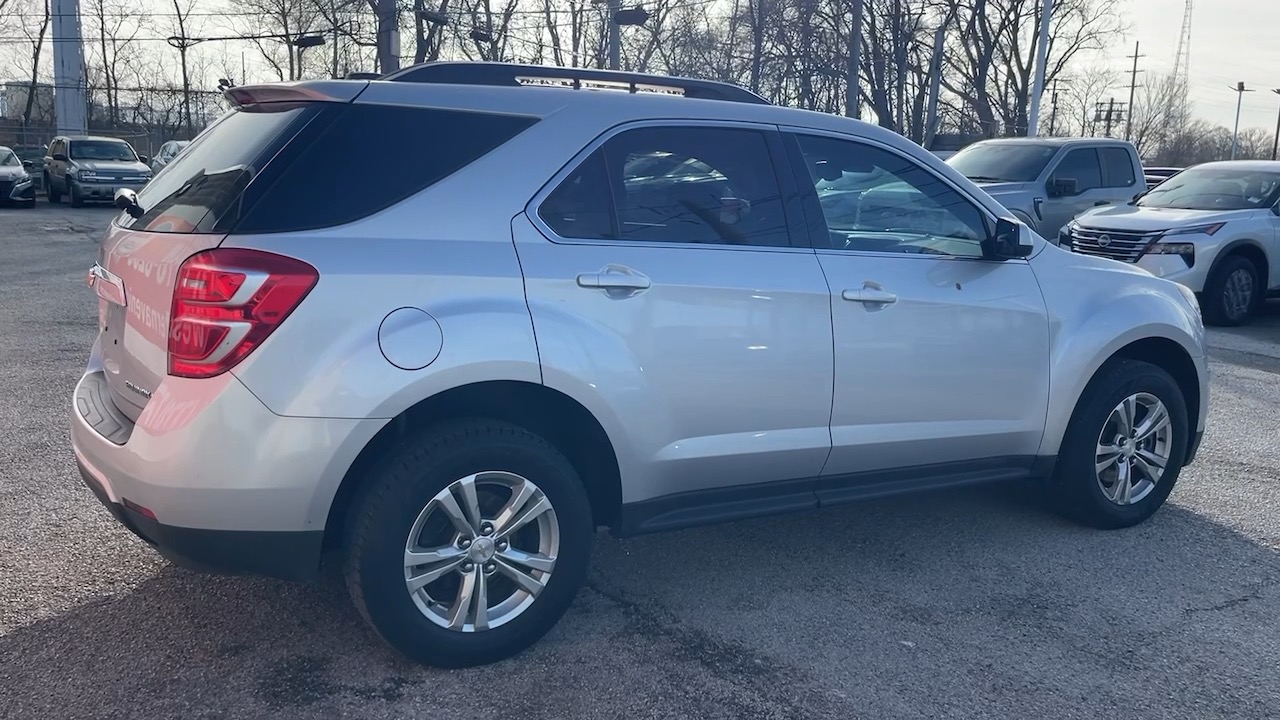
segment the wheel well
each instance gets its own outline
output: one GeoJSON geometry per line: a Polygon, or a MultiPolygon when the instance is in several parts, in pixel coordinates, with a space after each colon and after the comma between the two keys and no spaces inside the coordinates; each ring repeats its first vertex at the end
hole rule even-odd
{"type": "Polygon", "coordinates": [[[1235,256],[1242,256],[1249,260],[1258,272],[1259,282],[1264,293],[1269,286],[1269,264],[1265,252],[1256,245],[1246,242],[1230,248],[1226,254],[1220,256],[1215,262],[1215,266],[1210,273],[1217,270],[1217,266],[1226,259],[1235,256]]]}
{"type": "Polygon", "coordinates": [[[621,505],[621,480],[615,452],[605,430],[588,410],[567,395],[542,385],[512,381],[494,381],[471,384],[451,389],[421,401],[392,420],[365,446],[346,474],[331,504],[325,528],[325,549],[339,548],[343,540],[348,512],[357,491],[377,461],[406,437],[418,429],[448,420],[481,417],[513,423],[544,438],[559,449],[576,469],[586,489],[596,525],[610,526],[616,521],[621,505]]]}
{"type": "Polygon", "coordinates": [[[1190,423],[1189,432],[1194,433],[1201,405],[1199,378],[1194,362],[1188,352],[1175,341],[1164,338],[1146,338],[1134,342],[1120,349],[1113,357],[1122,357],[1147,362],[1161,368],[1170,374],[1178,385],[1187,403],[1188,418],[1190,423]]]}

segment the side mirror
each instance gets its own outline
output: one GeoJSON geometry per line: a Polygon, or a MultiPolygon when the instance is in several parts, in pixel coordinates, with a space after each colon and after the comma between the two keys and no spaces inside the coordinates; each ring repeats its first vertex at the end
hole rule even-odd
{"type": "Polygon", "coordinates": [[[34,168],[34,162],[31,160],[22,160],[22,164],[24,168],[29,170],[34,168]]]}
{"type": "Polygon", "coordinates": [[[116,191],[113,198],[115,207],[126,212],[132,217],[136,219],[140,217],[144,214],[142,208],[138,205],[135,191],[128,188],[121,188],[116,191]]]}
{"type": "Polygon", "coordinates": [[[138,155],[140,162],[145,163],[149,162],[149,157],[146,155],[138,155]]]}
{"type": "Polygon", "coordinates": [[[66,162],[70,160],[67,155],[63,153],[56,153],[52,155],[53,160],[60,162],[66,162]]]}
{"type": "Polygon", "coordinates": [[[1078,181],[1073,178],[1050,178],[1046,187],[1046,192],[1049,197],[1065,197],[1078,194],[1078,181]]]}
{"type": "Polygon", "coordinates": [[[1271,207],[1271,212],[1276,215],[1280,217],[1280,202],[1279,202],[1271,207]]]}
{"type": "Polygon", "coordinates": [[[1002,260],[1027,257],[1032,253],[1034,246],[1030,228],[1021,222],[1003,218],[997,220],[995,233],[983,243],[984,255],[990,259],[1002,260]]]}

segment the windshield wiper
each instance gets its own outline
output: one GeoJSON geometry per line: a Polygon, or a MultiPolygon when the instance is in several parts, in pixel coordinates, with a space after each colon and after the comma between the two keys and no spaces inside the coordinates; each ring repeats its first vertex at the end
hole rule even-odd
{"type": "Polygon", "coordinates": [[[966,175],[966,178],[976,182],[1010,182],[1002,178],[980,175],[966,175]]]}

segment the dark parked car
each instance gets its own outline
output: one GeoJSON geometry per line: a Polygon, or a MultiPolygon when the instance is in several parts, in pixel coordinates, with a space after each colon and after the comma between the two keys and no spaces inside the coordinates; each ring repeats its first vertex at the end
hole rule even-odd
{"type": "Polygon", "coordinates": [[[28,169],[14,151],[7,147],[0,146],[0,206],[7,205],[17,205],[27,207],[34,207],[35,201],[35,188],[28,169]]]}

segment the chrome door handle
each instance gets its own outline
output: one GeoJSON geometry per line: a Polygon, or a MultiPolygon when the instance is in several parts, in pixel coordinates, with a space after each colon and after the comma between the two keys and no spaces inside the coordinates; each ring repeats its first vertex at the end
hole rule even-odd
{"type": "Polygon", "coordinates": [[[891,304],[897,301],[897,296],[882,289],[871,287],[864,287],[860,289],[847,289],[842,292],[842,298],[847,301],[858,302],[866,304],[891,304]]]}

